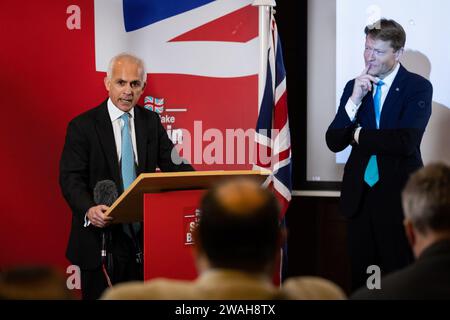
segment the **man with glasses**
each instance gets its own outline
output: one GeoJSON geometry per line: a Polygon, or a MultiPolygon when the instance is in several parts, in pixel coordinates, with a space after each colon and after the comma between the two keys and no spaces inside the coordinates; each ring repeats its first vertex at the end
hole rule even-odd
{"type": "Polygon", "coordinates": [[[365,67],[360,76],[348,82],[342,95],[338,111],[326,134],[326,141],[330,151],[339,152],[352,144],[352,150],[345,167],[341,193],[341,211],[348,220],[348,241],[352,275],[352,288],[355,289],[366,284],[368,266],[377,265],[383,274],[397,270],[412,262],[413,256],[404,233],[402,224],[403,218],[400,193],[410,174],[414,171],[423,166],[420,149],[422,137],[431,114],[432,100],[432,84],[422,77],[406,70],[399,62],[404,50],[406,35],[402,26],[393,20],[382,19],[365,28],[366,39],[364,54],[365,67]]]}

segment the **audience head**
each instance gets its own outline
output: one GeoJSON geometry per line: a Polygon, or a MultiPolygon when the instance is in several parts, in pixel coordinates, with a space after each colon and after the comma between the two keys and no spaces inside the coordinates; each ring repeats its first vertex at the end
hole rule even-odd
{"type": "Polygon", "coordinates": [[[205,257],[210,268],[218,268],[237,269],[243,271],[271,275],[281,243],[282,234],[279,224],[279,206],[277,200],[269,190],[263,189],[259,183],[249,179],[238,178],[229,180],[214,187],[206,193],[201,202],[201,218],[195,233],[195,238],[199,257],[205,257]]]}
{"type": "Polygon", "coordinates": [[[402,193],[402,201],[405,217],[405,227],[408,238],[416,256],[419,256],[422,251],[431,244],[443,238],[450,238],[450,166],[440,163],[428,165],[411,175],[402,193]]]}
{"type": "Polygon", "coordinates": [[[13,300],[47,300],[60,299],[58,300],[74,299],[75,297],[66,285],[66,279],[63,273],[50,267],[38,266],[26,266],[22,267],[16,267],[5,270],[0,273],[0,299],[13,300]]]}

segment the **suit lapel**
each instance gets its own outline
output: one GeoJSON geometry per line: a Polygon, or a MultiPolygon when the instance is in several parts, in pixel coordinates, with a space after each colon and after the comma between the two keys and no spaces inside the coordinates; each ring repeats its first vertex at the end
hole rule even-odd
{"type": "Polygon", "coordinates": [[[119,189],[122,185],[120,175],[120,170],[118,161],[117,156],[117,150],[114,137],[113,129],[110,117],[108,112],[106,100],[98,110],[97,117],[96,130],[99,137],[100,144],[101,144],[112,176],[114,181],[119,189]]]}
{"type": "Polygon", "coordinates": [[[147,141],[147,132],[148,132],[146,124],[146,118],[144,113],[141,107],[135,106],[134,110],[135,116],[134,123],[135,125],[136,143],[138,158],[138,165],[137,176],[141,173],[145,172],[146,165],[147,141]]]}
{"type": "Polygon", "coordinates": [[[406,69],[401,65],[399,70],[392,84],[384,102],[381,112],[380,119],[380,128],[389,128],[388,121],[391,119],[398,119],[393,115],[400,112],[397,102],[404,88],[403,86],[405,82],[404,79],[406,77],[407,73],[406,69]]]}

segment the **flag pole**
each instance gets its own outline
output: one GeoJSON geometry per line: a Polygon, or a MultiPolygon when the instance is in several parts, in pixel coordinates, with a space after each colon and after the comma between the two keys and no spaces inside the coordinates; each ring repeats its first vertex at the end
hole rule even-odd
{"type": "MultiPolygon", "coordinates": [[[[267,66],[269,57],[268,56],[269,42],[272,38],[270,33],[271,31],[271,25],[270,25],[272,14],[272,10],[276,5],[275,0],[254,0],[252,4],[254,6],[259,6],[259,62],[258,85],[258,113],[259,115],[266,84],[267,66]]],[[[276,284],[281,285],[283,273],[284,266],[287,260],[287,242],[280,247],[279,273],[274,279],[276,284]]],[[[273,173],[268,178],[263,185],[267,186],[273,179],[273,173]]],[[[284,225],[284,218],[280,221],[284,225]]],[[[273,78],[272,80],[275,85],[275,79],[273,78]]]]}
{"type": "Polygon", "coordinates": [[[266,81],[266,77],[268,56],[268,51],[270,35],[270,24],[271,10],[277,3],[273,0],[254,0],[252,4],[254,6],[259,6],[259,61],[258,84],[258,112],[261,105],[263,95],[266,81]]]}

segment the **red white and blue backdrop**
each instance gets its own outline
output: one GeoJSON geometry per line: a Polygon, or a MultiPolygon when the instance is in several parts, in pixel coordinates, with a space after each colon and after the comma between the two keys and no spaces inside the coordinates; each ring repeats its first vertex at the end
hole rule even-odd
{"type": "MultiPolygon", "coordinates": [[[[251,169],[253,164],[247,148],[243,157],[237,147],[226,143],[227,130],[243,131],[256,128],[259,108],[258,94],[259,50],[258,23],[258,8],[251,6],[252,0],[57,0],[43,0],[26,2],[1,1],[0,6],[0,32],[3,42],[0,52],[3,121],[0,126],[1,170],[2,181],[0,188],[0,268],[20,264],[45,264],[66,267],[65,251],[70,225],[71,213],[62,196],[58,185],[59,161],[64,141],[66,126],[73,117],[101,103],[107,96],[103,82],[110,57],[122,52],[128,52],[138,55],[145,61],[148,74],[147,86],[139,104],[158,113],[169,135],[186,158],[199,170],[232,169],[251,169]]],[[[255,138],[251,135],[246,137],[248,145],[255,138]]],[[[281,151],[285,157],[291,145],[281,151]]],[[[280,84],[274,80],[273,90],[280,84]]]]}

